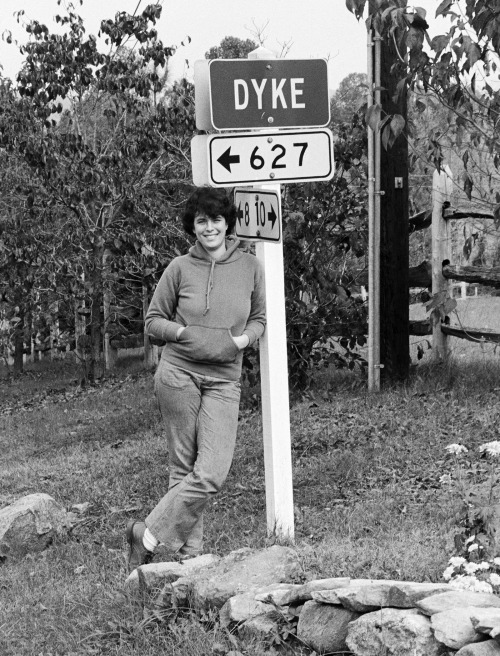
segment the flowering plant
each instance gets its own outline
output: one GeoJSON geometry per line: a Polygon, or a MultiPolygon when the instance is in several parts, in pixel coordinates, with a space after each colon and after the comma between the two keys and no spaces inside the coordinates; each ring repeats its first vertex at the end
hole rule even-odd
{"type": "Polygon", "coordinates": [[[453,493],[459,492],[460,504],[453,519],[460,529],[454,540],[458,555],[451,557],[442,577],[453,587],[481,592],[500,593],[500,557],[497,557],[497,539],[495,527],[500,500],[500,481],[496,459],[500,457],[500,441],[493,441],[481,445],[478,450],[479,456],[474,459],[474,452],[470,452],[464,445],[451,444],[446,447],[447,453],[453,458],[455,466],[452,472],[443,475],[440,480],[442,487],[453,493]]]}

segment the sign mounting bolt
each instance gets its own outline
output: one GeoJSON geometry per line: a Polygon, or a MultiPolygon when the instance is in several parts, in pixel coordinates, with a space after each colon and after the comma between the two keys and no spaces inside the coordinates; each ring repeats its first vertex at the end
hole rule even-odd
{"type": "Polygon", "coordinates": [[[255,197],[256,202],[257,201],[259,200],[259,196],[257,194],[255,197]]]}
{"type": "Polygon", "coordinates": [[[270,178],[273,179],[275,178],[275,173],[273,172],[272,171],[269,175],[270,178]]]}
{"type": "Polygon", "coordinates": [[[274,118],[272,117],[268,117],[268,123],[271,124],[274,122],[274,118]]]}
{"type": "Polygon", "coordinates": [[[272,137],[268,137],[267,141],[269,142],[267,143],[272,143],[273,141],[272,137]]]}

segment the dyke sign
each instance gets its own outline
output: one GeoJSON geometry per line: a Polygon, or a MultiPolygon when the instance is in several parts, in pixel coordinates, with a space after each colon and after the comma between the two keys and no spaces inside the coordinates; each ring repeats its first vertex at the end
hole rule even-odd
{"type": "Polygon", "coordinates": [[[330,106],[328,92],[328,73],[326,59],[301,59],[297,60],[275,59],[237,59],[231,60],[215,59],[195,61],[195,107],[197,128],[203,130],[232,130],[313,127],[326,127],[330,120],[330,106]]]}

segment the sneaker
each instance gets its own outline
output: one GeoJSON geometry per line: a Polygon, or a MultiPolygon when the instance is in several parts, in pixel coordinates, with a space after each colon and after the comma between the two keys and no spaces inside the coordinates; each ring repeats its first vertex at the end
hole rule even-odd
{"type": "Polygon", "coordinates": [[[150,563],[154,556],[154,552],[147,550],[143,543],[143,536],[146,529],[145,522],[133,520],[128,525],[126,531],[126,537],[128,545],[128,566],[130,571],[131,571],[142,565],[150,563]]]}

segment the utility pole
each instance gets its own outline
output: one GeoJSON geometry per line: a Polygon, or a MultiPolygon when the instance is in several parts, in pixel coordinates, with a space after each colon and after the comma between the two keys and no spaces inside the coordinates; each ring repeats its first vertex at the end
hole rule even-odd
{"type": "MultiPolygon", "coordinates": [[[[408,153],[406,127],[389,148],[380,148],[380,309],[380,362],[383,367],[381,378],[392,381],[406,379],[409,373],[409,252],[408,153]]],[[[380,87],[381,121],[388,115],[400,115],[407,121],[407,104],[406,89],[397,97],[397,87],[398,78],[393,69],[405,54],[406,48],[401,41],[403,33],[398,29],[393,35],[383,34],[377,51],[380,55],[380,87]]],[[[375,12],[380,3],[375,0],[370,0],[370,12],[375,12]]]]}

